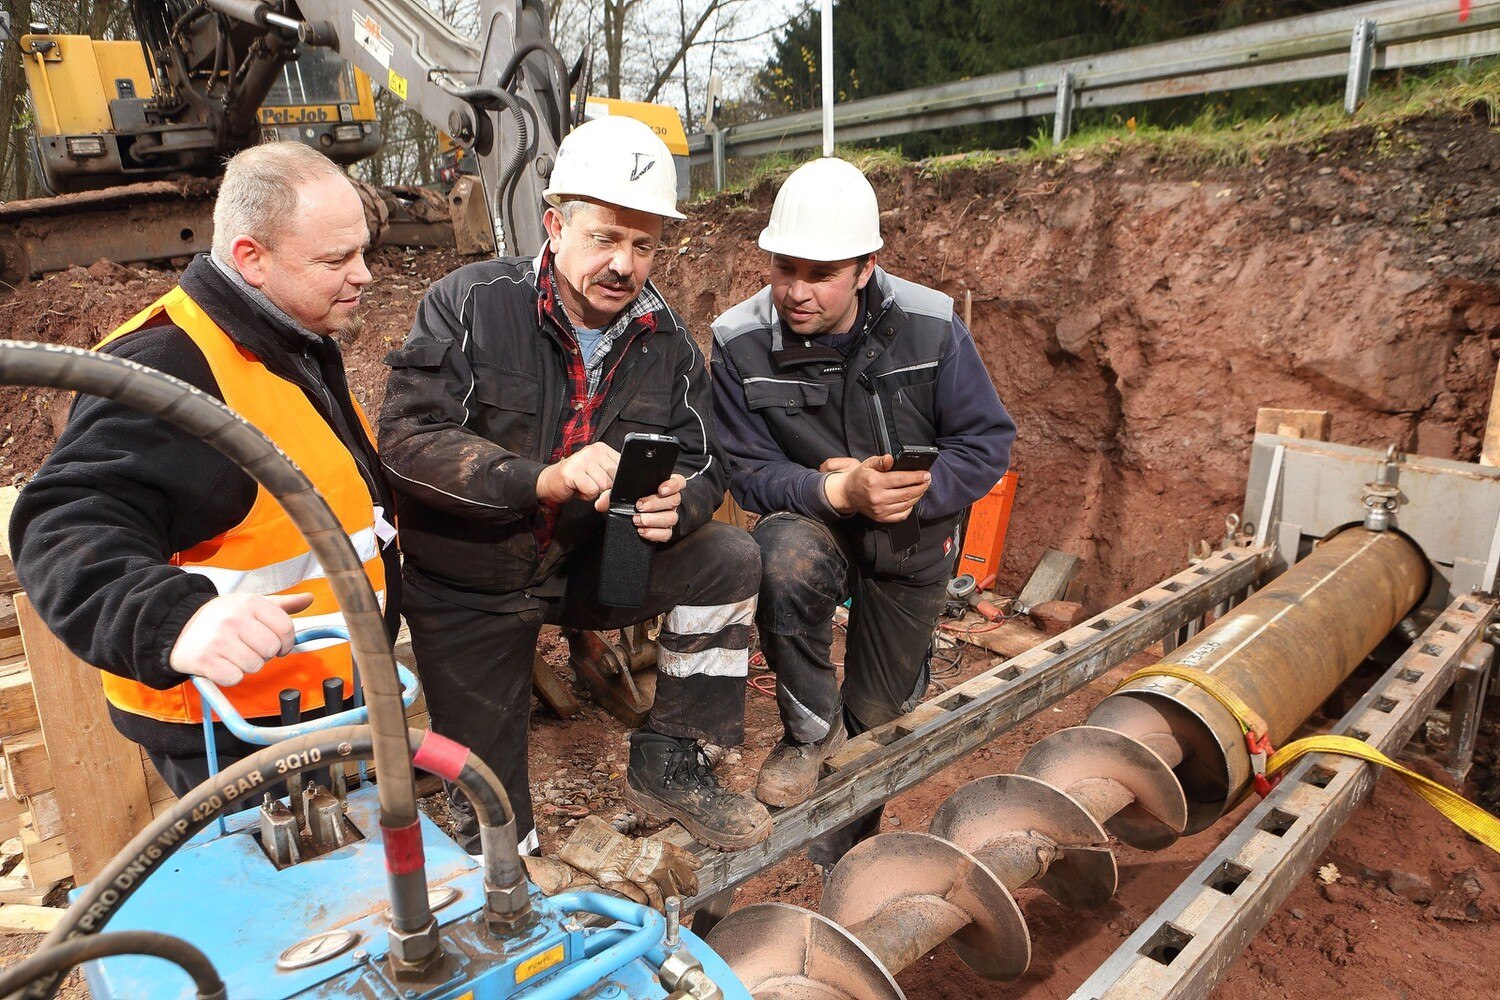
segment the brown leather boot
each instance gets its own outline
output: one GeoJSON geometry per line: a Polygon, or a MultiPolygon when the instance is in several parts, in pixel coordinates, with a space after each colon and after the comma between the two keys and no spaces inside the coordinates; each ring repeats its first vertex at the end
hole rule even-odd
{"type": "Polygon", "coordinates": [[[784,736],[773,749],[761,769],[756,788],[756,797],[767,805],[783,808],[800,804],[811,795],[816,785],[822,763],[846,742],[846,733],[842,719],[836,719],[828,734],[817,743],[798,743],[784,736]]]}
{"type": "Polygon", "coordinates": [[[747,795],[737,795],[720,785],[704,752],[695,739],[673,737],[642,729],[630,735],[630,753],[625,800],[652,820],[675,819],[702,843],[723,851],[737,851],[765,840],[772,830],[772,820],[766,808],[747,795]]]}

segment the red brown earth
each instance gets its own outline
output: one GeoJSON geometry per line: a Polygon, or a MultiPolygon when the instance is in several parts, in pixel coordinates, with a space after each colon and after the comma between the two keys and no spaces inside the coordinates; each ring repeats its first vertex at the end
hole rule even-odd
{"type": "MultiPolygon", "coordinates": [[[[1350,129],[1311,149],[1287,148],[1247,167],[1205,168],[1120,153],[975,170],[906,168],[877,176],[887,248],[881,261],[897,273],[971,300],[973,333],[1020,431],[1016,457],[1021,482],[999,589],[1015,591],[1048,546],[1081,555],[1082,601],[1095,611],[1179,569],[1195,540],[1222,536],[1224,515],[1239,509],[1257,406],[1332,410],[1334,440],[1469,461],[1477,456],[1500,344],[1500,135],[1483,120],[1459,116],[1416,120],[1395,130],[1350,129]]],[[[1331,990],[1348,997],[1488,997],[1500,925],[1500,862],[1387,777],[1319,860],[1343,873],[1334,885],[1300,884],[1213,995],[1224,1000],[1311,996],[1331,990]]],[[[1233,823],[1234,817],[1157,855],[1121,849],[1121,893],[1101,913],[1078,916],[1027,890],[1020,898],[1034,937],[1032,970],[1017,985],[982,983],[941,948],[900,977],[911,997],[1066,997],[1177,884],[1233,823]]],[[[695,207],[658,264],[656,280],[703,340],[712,316],[762,285],[767,261],[753,244],[775,191],[770,184],[695,207]]],[[[32,282],[0,301],[0,333],[86,347],[172,285],[172,272],[101,264],[32,282]]],[[[534,780],[546,841],[554,842],[581,809],[618,812],[620,773],[597,747],[622,744],[622,729],[593,707],[567,724],[537,711],[534,780]]],[[[465,260],[453,252],[376,251],[365,331],[345,344],[355,392],[373,411],[384,387],[380,357],[404,336],[423,287],[465,260]]],[[[953,787],[978,775],[1011,769],[1024,749],[1052,730],[1078,722],[1112,683],[1107,677],[896,800],[889,811],[905,829],[920,829],[953,787]]],[[[67,410],[59,393],[0,387],[0,481],[21,481],[38,466],[67,410]]],[[[817,905],[817,879],[805,861],[790,861],[756,879],[740,897],[817,905]]],[[[777,735],[771,700],[751,692],[748,746],[723,769],[743,788],[777,735]]],[[[1495,808],[1500,799],[1492,726],[1466,792],[1495,808]]],[[[970,651],[965,675],[987,662],[970,651]]]]}

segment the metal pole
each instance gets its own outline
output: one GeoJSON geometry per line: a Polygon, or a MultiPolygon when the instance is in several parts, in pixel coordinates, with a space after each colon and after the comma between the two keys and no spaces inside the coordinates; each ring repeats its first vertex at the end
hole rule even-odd
{"type": "Polygon", "coordinates": [[[721,128],[715,130],[712,134],[713,168],[713,180],[716,193],[722,192],[727,182],[727,160],[725,131],[721,128]]]}
{"type": "Polygon", "coordinates": [[[1354,115],[1368,93],[1373,61],[1376,30],[1376,20],[1362,17],[1356,24],[1352,34],[1348,75],[1346,82],[1345,105],[1346,114],[1354,115]]]}
{"type": "Polygon", "coordinates": [[[833,54],[833,0],[822,0],[821,15],[822,57],[822,103],[823,153],[824,157],[832,157],[834,150],[833,115],[834,93],[833,54]]]}
{"type": "Polygon", "coordinates": [[[1057,86],[1056,94],[1053,138],[1054,144],[1059,144],[1067,140],[1071,134],[1074,97],[1074,77],[1072,71],[1068,70],[1062,73],[1057,86]]]}

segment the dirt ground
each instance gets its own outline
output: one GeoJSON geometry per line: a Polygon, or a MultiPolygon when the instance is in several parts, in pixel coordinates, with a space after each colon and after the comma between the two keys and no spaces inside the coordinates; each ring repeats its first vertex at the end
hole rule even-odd
{"type": "MultiPolygon", "coordinates": [[[[1239,509],[1257,406],[1331,409],[1334,440],[1472,461],[1478,453],[1500,341],[1500,133],[1476,116],[1421,119],[1391,131],[1354,128],[1312,148],[1289,148],[1244,168],[1204,168],[1118,155],[944,172],[907,168],[877,177],[887,248],[880,261],[898,274],[945,289],[971,314],[971,326],[998,388],[1021,428],[1015,458],[1021,480],[999,589],[1014,592],[1049,546],[1080,555],[1083,601],[1098,610],[1179,569],[1196,539],[1221,537],[1225,514],[1239,509]]],[[[1462,836],[1398,783],[1386,777],[1319,860],[1342,873],[1333,884],[1300,884],[1213,995],[1220,1000],[1309,997],[1331,989],[1351,998],[1487,998],[1500,934],[1500,859],[1462,836]]],[[[972,977],[946,948],[925,957],[900,977],[910,997],[1066,997],[1168,894],[1235,822],[1234,817],[1157,855],[1121,848],[1121,892],[1102,912],[1080,916],[1027,889],[1018,896],[1034,937],[1032,970],[1018,983],[1000,987],[972,977]]],[[[710,318],[763,284],[767,260],[753,245],[775,191],[766,186],[693,208],[657,264],[657,282],[703,340],[710,318]]],[[[0,333],[86,347],[173,284],[173,271],[102,264],[35,281],[0,300],[0,333]]],[[[617,817],[624,758],[623,729],[592,706],[569,723],[536,711],[533,783],[545,842],[553,842],[586,809],[617,817]]],[[[365,331],[344,344],[356,394],[374,411],[383,387],[382,355],[403,338],[424,287],[465,260],[453,252],[376,251],[365,331]]],[[[972,777],[1011,769],[1026,747],[1053,730],[1079,722],[1113,681],[1107,676],[891,803],[887,827],[920,830],[950,791],[972,777]]],[[[56,392],[0,388],[0,481],[24,481],[46,453],[68,405],[56,392]]],[[[745,788],[778,733],[772,700],[751,690],[747,746],[720,765],[731,782],[745,788]]],[[[816,908],[819,883],[809,864],[790,860],[751,882],[740,900],[776,899],[816,908]]],[[[1487,727],[1466,792],[1495,809],[1500,800],[1494,726],[1487,727]]],[[[965,677],[989,661],[972,650],[964,658],[965,677]]]]}

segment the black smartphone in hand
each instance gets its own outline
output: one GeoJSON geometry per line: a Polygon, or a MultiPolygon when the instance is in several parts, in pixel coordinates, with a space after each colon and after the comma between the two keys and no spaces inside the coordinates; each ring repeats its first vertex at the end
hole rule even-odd
{"type": "MultiPolygon", "coordinates": [[[[893,472],[907,472],[930,471],[937,458],[940,449],[930,446],[906,446],[894,457],[893,472]]],[[[889,532],[893,550],[899,554],[914,548],[920,542],[920,527],[915,507],[906,518],[891,525],[889,532]]]]}
{"type": "Polygon", "coordinates": [[[605,522],[598,591],[599,602],[607,607],[640,608],[647,599],[653,544],[640,537],[634,522],[637,501],[655,494],[673,472],[682,446],[674,436],[634,433],[626,436],[610,495],[610,506],[605,522]]]}
{"type": "Polygon", "coordinates": [[[930,471],[938,456],[940,449],[930,446],[906,446],[895,456],[892,471],[899,472],[930,471]]]}
{"type": "Polygon", "coordinates": [[[610,506],[613,511],[628,506],[633,514],[637,501],[654,494],[673,473],[680,451],[680,441],[671,435],[632,433],[627,435],[620,453],[620,459],[610,493],[610,506]]]}

